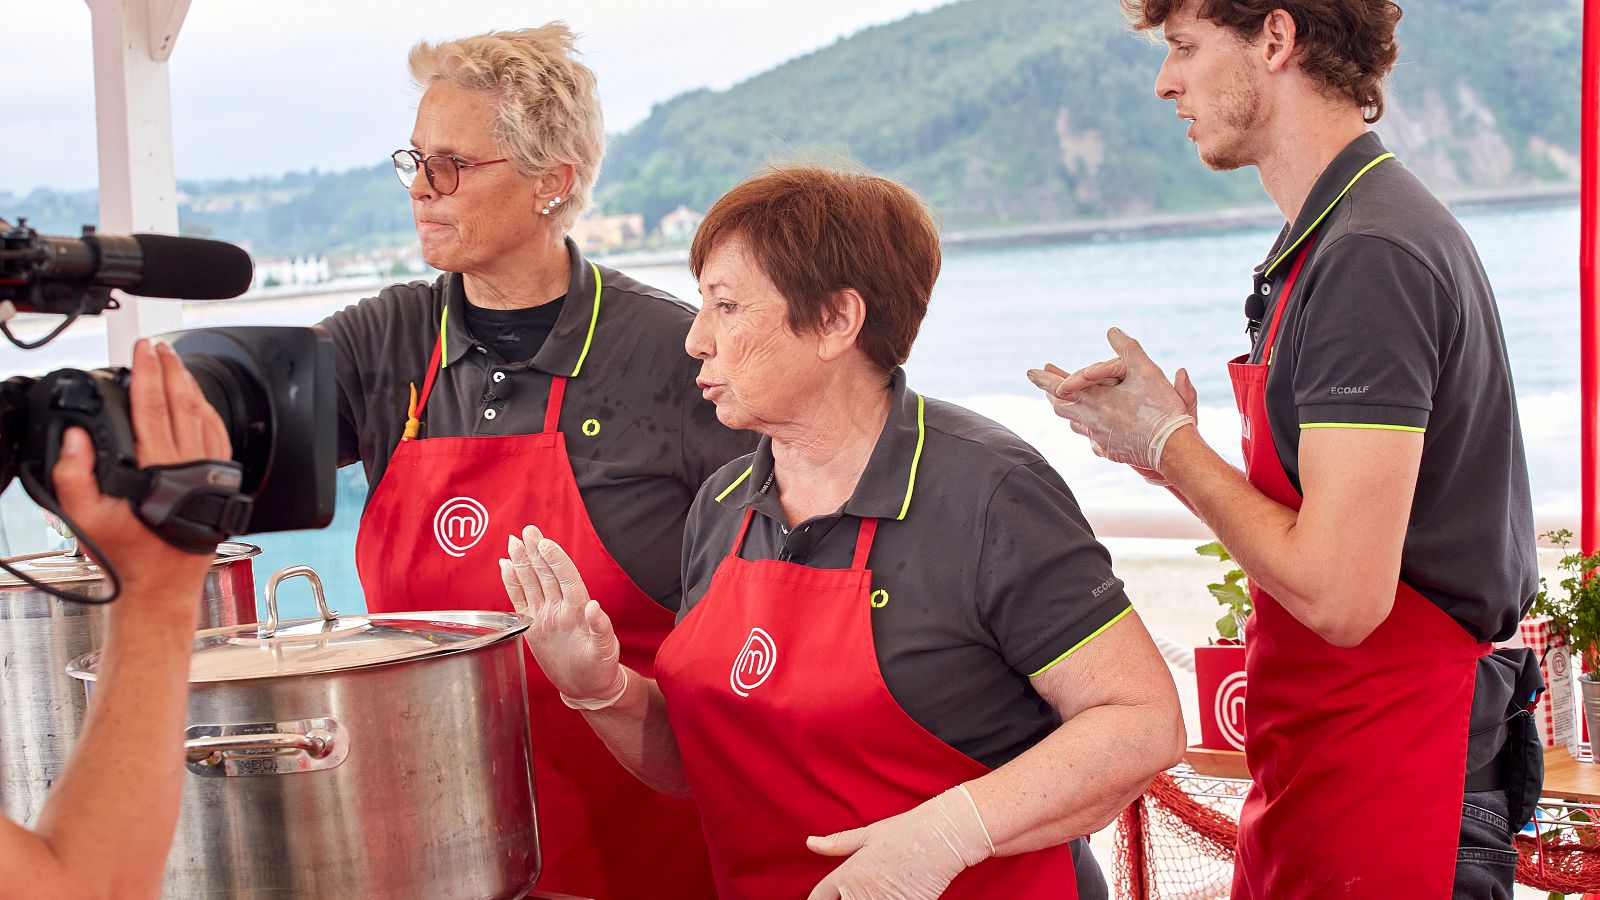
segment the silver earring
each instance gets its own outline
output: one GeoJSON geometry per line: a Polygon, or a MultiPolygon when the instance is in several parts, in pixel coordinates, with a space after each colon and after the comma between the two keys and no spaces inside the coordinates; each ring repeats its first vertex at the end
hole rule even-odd
{"type": "Polygon", "coordinates": [[[562,198],[558,196],[548,201],[546,208],[542,209],[540,214],[547,216],[551,214],[552,210],[560,204],[562,200],[562,198]]]}

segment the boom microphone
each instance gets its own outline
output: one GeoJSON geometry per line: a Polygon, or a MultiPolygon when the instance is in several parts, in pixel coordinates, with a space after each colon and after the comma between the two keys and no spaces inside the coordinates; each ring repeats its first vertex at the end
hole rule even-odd
{"type": "MultiPolygon", "coordinates": [[[[228,299],[248,290],[254,272],[250,256],[238,246],[220,241],[155,234],[124,236],[99,235],[89,226],[80,238],[41,236],[26,226],[26,219],[17,229],[0,223],[0,290],[40,281],[116,288],[138,296],[200,300],[228,299]]],[[[25,303],[9,297],[22,312],[49,311],[32,309],[25,303]]]]}
{"type": "MultiPolygon", "coordinates": [[[[242,248],[221,241],[154,234],[119,236],[97,234],[92,226],[85,226],[80,238],[41,236],[21,218],[15,228],[0,218],[0,332],[20,346],[31,347],[16,340],[3,323],[14,312],[46,313],[67,316],[62,328],[80,316],[98,314],[117,305],[110,295],[113,288],[138,296],[198,300],[226,299],[240,295],[249,288],[254,273],[250,257],[242,248]]],[[[54,337],[59,328],[39,343],[54,337]]]]}
{"type": "Polygon", "coordinates": [[[252,259],[242,248],[222,241],[155,234],[134,234],[133,238],[142,256],[142,269],[138,282],[121,290],[137,296],[194,300],[232,299],[249,289],[253,276],[252,259]]]}

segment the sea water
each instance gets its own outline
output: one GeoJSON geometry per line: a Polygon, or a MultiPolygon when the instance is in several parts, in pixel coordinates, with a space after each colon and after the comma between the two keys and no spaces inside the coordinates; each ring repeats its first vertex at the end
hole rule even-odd
{"type": "MultiPolygon", "coordinates": [[[[1247,349],[1242,310],[1253,268],[1269,251],[1274,231],[1251,231],[948,252],[926,319],[906,369],[913,390],[970,407],[1018,432],[1058,468],[1091,520],[1119,510],[1172,510],[1173,500],[1126,469],[1096,458],[1026,379],[1025,370],[1051,361],[1070,369],[1111,355],[1103,334],[1115,325],[1135,337],[1169,374],[1185,366],[1200,393],[1200,427],[1215,448],[1237,462],[1238,428],[1224,362],[1247,349]]],[[[1545,518],[1575,517],[1579,504],[1578,209],[1569,205],[1462,215],[1494,285],[1512,364],[1536,510],[1545,518]]],[[[368,487],[359,465],[341,470],[336,518],[329,530],[249,537],[265,549],[256,566],[259,583],[279,567],[307,563],[322,573],[331,600],[342,613],[359,612],[363,605],[353,563],[354,538],[368,487]]],[[[312,324],[357,298],[348,294],[191,305],[185,309],[185,328],[235,324],[312,324]]],[[[0,350],[0,374],[41,373],[60,366],[90,367],[104,363],[105,337],[100,322],[84,321],[42,351],[0,350]]],[[[5,552],[14,554],[55,548],[60,543],[15,484],[0,499],[5,552]]],[[[697,303],[697,291],[686,266],[628,268],[632,276],[697,303]]],[[[311,615],[309,595],[302,586],[285,587],[284,616],[311,615]]]]}

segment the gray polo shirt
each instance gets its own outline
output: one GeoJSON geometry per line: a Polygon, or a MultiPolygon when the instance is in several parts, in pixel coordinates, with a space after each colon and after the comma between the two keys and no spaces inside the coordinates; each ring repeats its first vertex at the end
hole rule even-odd
{"type": "Polygon", "coordinates": [[[1035,450],[1002,426],[968,410],[908,391],[902,370],[892,376],[893,403],[888,420],[853,495],[837,513],[814,517],[787,531],[774,474],[770,439],[763,438],[753,454],[730,463],[705,483],[690,512],[684,547],[685,602],[679,620],[704,596],[717,565],[727,556],[747,507],[756,511],[740,555],[749,560],[780,559],[819,568],[848,568],[862,516],[881,519],[868,564],[873,574],[873,635],[879,669],[892,696],[916,722],[948,744],[991,768],[1004,764],[1048,735],[1062,721],[1028,681],[1074,651],[1132,609],[1106,551],[1096,540],[1066,484],[1035,450]]]}
{"type": "MultiPolygon", "coordinates": [[[[1535,536],[1525,455],[1505,343],[1494,295],[1471,241],[1452,214],[1395,158],[1367,170],[1322,222],[1283,319],[1267,382],[1267,412],[1281,462],[1298,490],[1300,432],[1328,426],[1396,429],[1424,433],[1424,450],[1402,557],[1401,577],[1481,640],[1509,638],[1537,590],[1535,536]]],[[[1387,151],[1370,131],[1342,150],[1315,184],[1295,223],[1284,230],[1257,276],[1271,286],[1262,321],[1269,321],[1295,254],[1285,254],[1367,164],[1387,151]]],[[[1254,340],[1251,359],[1260,361],[1265,328],[1254,340]]]]}
{"type": "MultiPolygon", "coordinates": [[[[370,490],[375,490],[398,443],[406,420],[410,384],[421,388],[447,300],[445,359],[424,414],[424,437],[517,435],[541,431],[552,375],[570,376],[559,420],[580,493],[602,543],[635,583],[669,610],[680,603],[679,558],[685,514],[702,482],[723,463],[751,449],[755,436],[723,427],[694,384],[698,363],[685,352],[684,341],[694,312],[671,296],[603,266],[592,266],[569,240],[572,275],[563,307],[552,331],[530,360],[503,363],[469,332],[463,312],[468,301],[460,274],[446,273],[435,281],[395,285],[330,317],[321,324],[334,339],[338,390],[340,464],[363,462],[370,490]]],[[[518,489],[517,473],[506,472],[506,490],[518,489]]]]}

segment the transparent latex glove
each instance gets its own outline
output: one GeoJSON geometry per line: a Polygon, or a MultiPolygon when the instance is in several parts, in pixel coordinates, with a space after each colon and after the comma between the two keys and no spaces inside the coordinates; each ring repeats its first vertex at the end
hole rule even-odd
{"type": "Polygon", "coordinates": [[[499,560],[503,583],[514,608],[534,621],[524,636],[537,662],[569,707],[594,710],[606,708],[619,700],[627,686],[626,670],[620,663],[620,646],[610,621],[597,601],[591,599],[574,563],[556,542],[544,538],[536,526],[528,525],[520,539],[513,535],[508,538],[508,559],[499,560]]]}
{"type": "Polygon", "coordinates": [[[1043,371],[1060,377],[1061,381],[1056,388],[1058,399],[1076,402],[1089,389],[1096,386],[1114,386],[1120,384],[1127,375],[1126,363],[1119,356],[1114,358],[1093,363],[1074,372],[1068,372],[1052,363],[1045,366],[1043,371]]]}
{"type": "MultiPolygon", "coordinates": [[[[1068,395],[1077,395],[1095,385],[1112,386],[1120,384],[1126,373],[1126,368],[1120,357],[1097,363],[1073,373],[1066,372],[1053,364],[1046,364],[1045,371],[1063,377],[1063,387],[1057,389],[1068,395]]],[[[1198,428],[1198,395],[1186,370],[1180,367],[1175,374],[1173,386],[1185,404],[1188,415],[1198,428]]],[[[1161,487],[1170,487],[1170,483],[1158,470],[1130,466],[1150,484],[1161,487]]]]}
{"type": "Polygon", "coordinates": [[[1161,450],[1169,436],[1182,426],[1195,424],[1187,403],[1136,341],[1115,327],[1108,332],[1108,340],[1119,359],[1095,364],[1075,375],[1064,376],[1046,369],[1030,369],[1029,380],[1049,395],[1056,414],[1068,420],[1071,429],[1089,438],[1096,455],[1159,475],[1161,450]],[[1121,381],[1113,385],[1100,384],[1118,374],[1120,361],[1121,381]]]}
{"type": "Polygon", "coordinates": [[[906,812],[861,828],[806,840],[809,850],[826,856],[850,856],[811,891],[807,900],[932,900],[940,895],[962,871],[991,857],[995,850],[977,809],[965,785],[958,785],[906,812]]]}
{"type": "MultiPolygon", "coordinates": [[[[1126,366],[1119,357],[1092,364],[1075,372],[1068,372],[1052,364],[1047,364],[1044,368],[1045,372],[1059,376],[1063,380],[1057,388],[1057,396],[1064,399],[1077,400],[1085,390],[1095,386],[1113,386],[1121,383],[1126,373],[1126,366]]],[[[1175,374],[1174,387],[1185,402],[1189,416],[1197,421],[1197,393],[1185,369],[1180,368],[1175,374]]],[[[1157,470],[1130,466],[1151,485],[1169,487],[1169,483],[1157,470]]]]}

